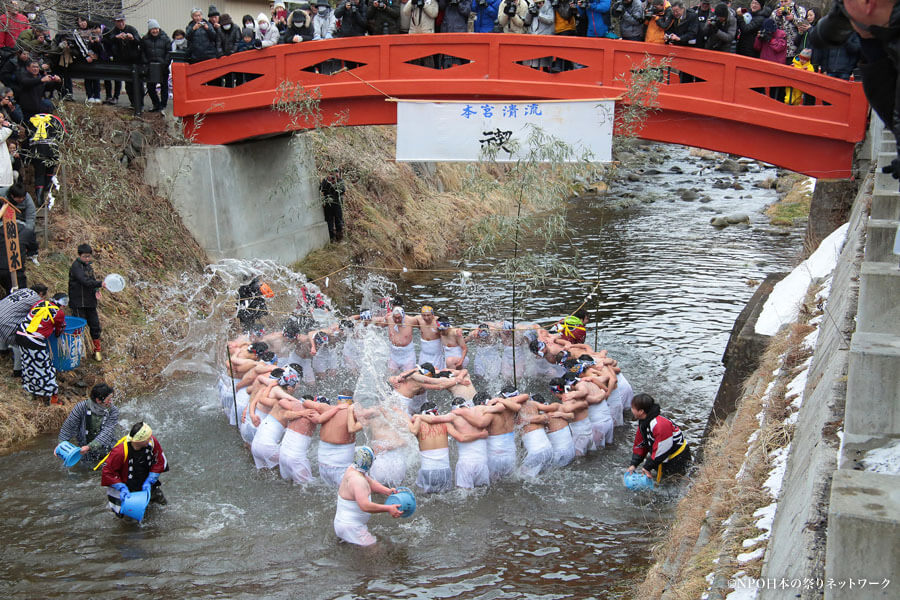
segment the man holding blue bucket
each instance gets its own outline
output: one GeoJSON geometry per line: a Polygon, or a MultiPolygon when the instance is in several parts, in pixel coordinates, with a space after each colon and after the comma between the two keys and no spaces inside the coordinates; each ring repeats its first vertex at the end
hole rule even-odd
{"type": "Polygon", "coordinates": [[[167,460],[159,442],[148,425],[143,422],[137,422],[131,429],[128,435],[122,438],[103,461],[101,485],[107,487],[108,506],[117,516],[122,517],[121,510],[122,505],[133,492],[150,492],[149,500],[163,505],[167,502],[160,488],[159,475],[168,470],[167,460]]]}
{"type": "Polygon", "coordinates": [[[79,446],[81,455],[87,462],[94,463],[110,452],[116,442],[116,429],[119,417],[118,409],[112,404],[114,393],[113,388],[103,382],[92,387],[89,399],[77,403],[69,414],[60,431],[58,438],[59,442],[69,441],[79,446]]]}

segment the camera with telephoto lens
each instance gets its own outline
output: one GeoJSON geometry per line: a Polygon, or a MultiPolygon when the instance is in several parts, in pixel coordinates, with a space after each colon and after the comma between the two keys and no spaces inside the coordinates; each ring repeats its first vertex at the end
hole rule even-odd
{"type": "Polygon", "coordinates": [[[424,6],[424,0],[415,0],[415,6],[420,8],[424,6]]]}
{"type": "Polygon", "coordinates": [[[540,9],[539,8],[535,3],[533,3],[529,6],[528,11],[530,14],[535,16],[538,15],[540,9]]]}
{"type": "Polygon", "coordinates": [[[616,18],[621,18],[624,14],[625,10],[624,3],[620,1],[614,3],[611,10],[611,15],[616,18]]]}
{"type": "Polygon", "coordinates": [[[504,9],[504,13],[509,16],[515,16],[517,13],[517,4],[516,0],[507,0],[504,9]]]}

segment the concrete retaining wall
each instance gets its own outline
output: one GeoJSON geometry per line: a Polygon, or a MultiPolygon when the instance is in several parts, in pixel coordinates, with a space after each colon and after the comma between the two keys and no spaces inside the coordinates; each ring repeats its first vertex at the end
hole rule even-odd
{"type": "MultiPolygon", "coordinates": [[[[900,217],[900,202],[896,182],[880,174],[864,182],[851,213],[847,240],[836,268],[800,410],[761,577],[792,580],[823,579],[823,589],[761,589],[760,598],[822,598],[838,600],[899,597],[900,581],[894,581],[888,586],[859,586],[859,582],[896,578],[900,570],[900,480],[898,476],[862,471],[858,461],[867,450],[884,446],[900,437],[900,340],[896,299],[900,296],[900,273],[897,258],[885,250],[890,222],[900,217]],[[837,435],[843,428],[843,442],[837,435]]],[[[883,133],[876,128],[871,146],[875,153],[894,143],[878,143],[883,133]]],[[[878,166],[890,161],[887,155],[877,155],[878,166]]]]}
{"type": "Polygon", "coordinates": [[[302,136],[284,136],[264,140],[224,146],[191,145],[158,149],[149,156],[145,175],[147,182],[168,198],[179,213],[185,225],[213,260],[225,258],[265,258],[288,264],[300,260],[310,252],[327,244],[329,238],[320,201],[315,166],[302,136]]]}

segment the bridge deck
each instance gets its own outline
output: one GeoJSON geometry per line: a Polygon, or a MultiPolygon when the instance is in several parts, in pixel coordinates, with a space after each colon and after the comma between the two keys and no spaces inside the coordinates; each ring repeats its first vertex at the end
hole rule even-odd
{"type": "Polygon", "coordinates": [[[346,38],[272,47],[190,65],[177,63],[173,66],[175,114],[184,118],[185,132],[197,142],[219,144],[315,126],[312,119],[298,119],[271,109],[279,86],[286,81],[319,90],[322,121],[353,125],[396,123],[396,105],[386,97],[409,99],[465,100],[618,98],[626,91],[632,74],[648,56],[655,62],[666,60],[673,72],[659,88],[658,111],[649,115],[639,136],[646,139],[682,144],[746,156],[821,178],[850,177],[854,145],[864,137],[868,106],[860,84],[733,54],[653,44],[578,37],[505,34],[426,34],[346,38]],[[816,98],[815,106],[790,106],[768,97],[767,89],[793,86],[816,98]],[[578,63],[584,67],[559,73],[542,72],[520,63],[543,57],[555,57],[578,63]],[[434,55],[452,55],[467,63],[447,69],[436,69],[411,62],[434,55]],[[313,72],[329,61],[339,61],[349,69],[332,75],[313,72]],[[231,74],[249,74],[247,82],[232,88],[217,85],[231,74]],[[682,84],[676,71],[691,74],[699,81],[682,84]]]}

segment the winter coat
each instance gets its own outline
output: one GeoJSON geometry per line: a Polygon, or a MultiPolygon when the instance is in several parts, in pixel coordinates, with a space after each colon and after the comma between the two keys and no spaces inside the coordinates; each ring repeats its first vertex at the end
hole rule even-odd
{"type": "Polygon", "coordinates": [[[806,10],[803,8],[792,3],[787,6],[787,12],[784,12],[780,6],[776,6],[772,11],[771,17],[775,22],[777,29],[783,30],[786,35],[786,61],[792,60],[799,51],[796,44],[797,33],[799,32],[796,24],[800,21],[805,20],[806,10]],[[793,14],[793,20],[787,20],[787,14],[793,14]]]}
{"type": "MultiPolygon", "coordinates": [[[[28,228],[23,221],[17,221],[17,228],[19,243],[19,256],[22,267],[16,271],[19,278],[20,285],[25,274],[24,261],[26,256],[37,254],[38,248],[37,240],[33,230],[28,228]]],[[[9,265],[8,256],[5,244],[0,244],[1,251],[0,252],[0,273],[9,274],[9,265]]]]}
{"type": "Polygon", "coordinates": [[[821,56],[821,65],[823,70],[827,75],[844,79],[848,79],[855,69],[860,57],[860,36],[854,32],[845,43],[840,46],[827,48],[822,51],[821,56]]]}
{"type": "MultiPolygon", "coordinates": [[[[801,89],[790,87],[785,88],[785,94],[784,103],[790,105],[800,105],[803,99],[803,93],[801,89]]],[[[791,66],[800,69],[810,72],[815,72],[815,68],[811,61],[807,61],[805,64],[800,61],[799,57],[795,57],[792,62],[791,66]]]]}
{"type": "Polygon", "coordinates": [[[696,43],[699,27],[697,16],[693,11],[685,11],[681,19],[675,19],[672,26],[667,33],[678,35],[679,41],[670,41],[669,43],[674,45],[696,47],[696,43]]]}
{"type": "Polygon", "coordinates": [[[669,29],[674,21],[674,16],[672,13],[668,0],[664,1],[664,11],[662,15],[653,15],[647,23],[647,27],[644,41],[648,43],[665,43],[665,34],[669,29]]]}
{"type": "Polygon", "coordinates": [[[195,29],[196,24],[192,23],[186,31],[186,38],[188,42],[188,57],[191,62],[197,62],[216,58],[220,56],[219,39],[218,34],[213,25],[205,20],[201,20],[199,28],[195,29]]]}
{"type": "Polygon", "coordinates": [[[447,0],[440,0],[439,4],[440,10],[444,11],[444,17],[441,26],[441,33],[460,33],[468,31],[468,22],[472,7],[470,3],[466,0],[459,0],[454,4],[447,0]]]}
{"type": "Polygon", "coordinates": [[[160,31],[157,36],[152,36],[149,32],[142,38],[141,43],[145,61],[149,63],[160,63],[168,66],[171,41],[164,31],[160,31]]]}
{"type": "Polygon", "coordinates": [[[368,30],[371,35],[396,34],[400,33],[400,19],[401,11],[399,0],[379,0],[379,7],[375,7],[370,4],[367,11],[368,23],[368,30]]]}
{"type": "Polygon", "coordinates": [[[610,0],[591,0],[584,8],[584,14],[587,20],[587,37],[605,37],[609,31],[609,24],[611,3],[610,0]]]}
{"type": "Polygon", "coordinates": [[[18,97],[18,92],[20,87],[18,78],[21,72],[25,70],[27,63],[20,61],[17,56],[11,56],[0,68],[0,82],[13,89],[18,97]]]}
{"type": "Polygon", "coordinates": [[[651,471],[669,460],[685,443],[684,436],[680,429],[670,420],[660,415],[659,405],[653,404],[647,411],[646,418],[639,420],[634,442],[631,465],[638,467],[644,460],[644,469],[651,471]]]}
{"type": "MultiPolygon", "coordinates": [[[[535,16],[530,10],[527,14],[525,23],[528,28],[529,33],[537,35],[553,35],[555,27],[554,11],[552,6],[549,1],[545,1],[538,12],[535,16]]],[[[542,64],[539,66],[547,66],[542,64]]]]}
{"type": "Polygon", "coordinates": [[[409,16],[409,34],[426,33],[434,33],[435,25],[435,19],[439,12],[439,5],[437,0],[425,0],[421,7],[416,5],[417,0],[410,0],[401,7],[401,13],[409,16]]]}
{"type": "Polygon", "coordinates": [[[760,59],[778,63],[785,64],[785,59],[787,46],[786,35],[784,31],[777,28],[770,39],[764,40],[757,36],[754,42],[754,49],[760,53],[760,59]]]}
{"type": "MultiPolygon", "coordinates": [[[[30,194],[26,192],[25,196],[21,205],[16,205],[14,201],[10,198],[10,203],[14,205],[19,211],[16,216],[17,221],[23,222],[28,229],[33,231],[35,229],[36,213],[36,206],[30,194]]],[[[0,156],[2,156],[2,148],[0,148],[0,156]]]]}
{"type": "Polygon", "coordinates": [[[728,17],[723,25],[720,25],[716,19],[707,22],[707,31],[706,49],[718,51],[733,52],[734,50],[737,27],[735,15],[729,11],[728,17]]]}
{"type": "Polygon", "coordinates": [[[103,282],[95,278],[94,270],[92,265],[82,262],[80,258],[76,258],[70,268],[69,275],[68,293],[70,301],[71,308],[97,308],[97,303],[96,292],[101,288],[103,282]]]}
{"type": "Polygon", "coordinates": [[[19,36],[22,32],[29,28],[29,24],[27,16],[22,13],[16,13],[10,16],[6,13],[0,15],[0,47],[14,47],[19,36]]]}
{"type": "Polygon", "coordinates": [[[644,28],[643,21],[644,5],[641,0],[632,0],[631,4],[623,4],[624,12],[620,19],[620,31],[623,39],[637,41],[643,41],[644,37],[644,28]]]}
{"type": "Polygon", "coordinates": [[[340,1],[334,11],[335,17],[341,21],[339,32],[339,37],[353,37],[365,35],[367,30],[367,12],[368,8],[365,0],[361,0],[357,5],[347,1],[340,1]],[[352,8],[347,8],[348,2],[352,8]]]}
{"type": "Polygon", "coordinates": [[[712,7],[704,12],[699,5],[689,9],[697,15],[698,21],[698,32],[696,42],[696,46],[699,48],[705,48],[706,46],[707,35],[706,26],[708,22],[715,19],[715,14],[712,7]]]}
{"type": "Polygon", "coordinates": [[[502,26],[505,33],[525,33],[525,18],[528,13],[528,4],[527,0],[501,0],[498,9],[498,13],[497,22],[502,26]],[[515,1],[516,11],[512,16],[506,13],[507,6],[512,4],[515,1]]]}
{"type": "Polygon", "coordinates": [[[256,34],[257,38],[260,42],[262,48],[266,48],[278,44],[280,41],[280,33],[277,27],[270,23],[268,17],[262,13],[257,16],[256,23],[256,34]],[[259,22],[264,20],[267,24],[266,30],[264,31],[259,27],[259,22]]]}
{"type": "Polygon", "coordinates": [[[279,44],[298,43],[294,41],[295,36],[299,36],[300,41],[311,41],[314,36],[312,24],[312,20],[308,15],[304,14],[304,23],[296,23],[293,19],[293,11],[288,18],[286,27],[279,40],[279,44]]]}
{"type": "Polygon", "coordinates": [[[114,27],[107,31],[104,35],[108,50],[114,61],[121,64],[140,64],[143,60],[143,55],[141,47],[141,34],[132,26],[126,25],[122,30],[114,27]],[[130,34],[134,39],[120,39],[115,36],[123,33],[130,34]]]}
{"type": "Polygon", "coordinates": [[[101,479],[101,486],[108,486],[118,483],[124,483],[128,488],[130,492],[140,491],[149,473],[162,473],[168,469],[167,460],[157,438],[153,434],[150,445],[140,449],[133,448],[130,442],[124,441],[113,448],[103,465],[101,479]]]}
{"type": "Polygon", "coordinates": [[[242,40],[241,29],[232,23],[229,30],[225,30],[225,26],[223,26],[218,30],[219,42],[219,46],[224,57],[234,53],[237,45],[242,40]]]}
{"type": "Polygon", "coordinates": [[[479,33],[489,33],[493,31],[495,22],[498,18],[498,13],[500,6],[501,0],[476,0],[472,0],[471,11],[477,15],[474,24],[474,32],[479,33]],[[481,1],[485,2],[482,7],[481,1]]]}
{"type": "Polygon", "coordinates": [[[336,18],[333,10],[329,8],[324,15],[317,13],[312,17],[313,40],[333,39],[336,29],[336,18]]]}
{"type": "Polygon", "coordinates": [[[737,18],[737,25],[739,33],[736,49],[736,53],[746,56],[758,57],[759,53],[754,48],[754,42],[757,34],[761,30],[763,21],[770,17],[771,11],[770,7],[765,7],[755,13],[747,13],[750,15],[749,22],[744,18],[737,18]]]}
{"type": "Polygon", "coordinates": [[[39,72],[37,76],[32,75],[28,70],[22,68],[17,75],[18,87],[16,95],[24,115],[29,117],[35,114],[45,112],[40,103],[44,96],[45,89],[48,83],[42,81],[43,74],[39,72]]]}
{"type": "Polygon", "coordinates": [[[261,44],[260,40],[255,38],[250,42],[244,42],[243,37],[236,44],[234,49],[234,53],[257,49],[261,49],[261,44]]]}

